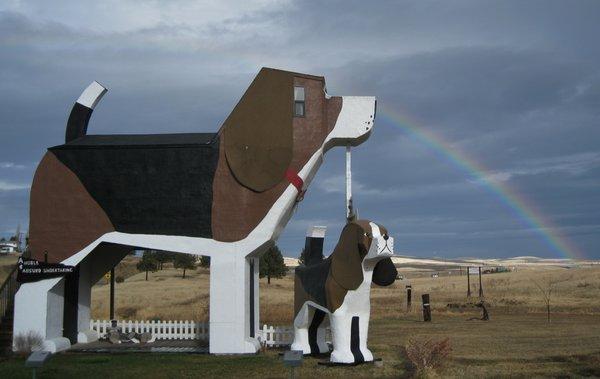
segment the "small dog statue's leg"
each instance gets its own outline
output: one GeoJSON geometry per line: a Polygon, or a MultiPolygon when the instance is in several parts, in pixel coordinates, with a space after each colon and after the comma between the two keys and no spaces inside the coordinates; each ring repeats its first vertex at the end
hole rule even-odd
{"type": "Polygon", "coordinates": [[[367,345],[368,333],[369,324],[370,312],[367,312],[360,315],[359,320],[359,335],[360,341],[359,346],[364,358],[364,362],[369,362],[373,361],[373,356],[372,352],[368,349],[367,345]]]}
{"type": "Polygon", "coordinates": [[[291,350],[299,350],[303,352],[303,354],[310,354],[311,352],[308,334],[309,320],[313,317],[309,317],[309,313],[308,305],[305,303],[301,308],[294,320],[294,340],[291,346],[291,350]]]}
{"type": "Polygon", "coordinates": [[[329,353],[329,346],[327,343],[327,328],[329,325],[329,315],[326,315],[324,319],[318,328],[317,332],[316,341],[318,345],[319,351],[319,353],[323,354],[325,353],[329,353]]]}
{"type": "Polygon", "coordinates": [[[334,363],[348,363],[350,364],[355,362],[354,356],[351,350],[351,321],[352,317],[345,310],[339,309],[337,311],[330,315],[331,319],[331,327],[334,349],[329,360],[334,363]]]}

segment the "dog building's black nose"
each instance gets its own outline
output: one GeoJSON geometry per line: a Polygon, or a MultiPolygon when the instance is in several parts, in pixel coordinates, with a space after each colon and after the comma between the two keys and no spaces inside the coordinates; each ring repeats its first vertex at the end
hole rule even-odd
{"type": "Polygon", "coordinates": [[[389,238],[389,237],[386,233],[383,237],[385,241],[386,239],[386,242],[389,238]]]}

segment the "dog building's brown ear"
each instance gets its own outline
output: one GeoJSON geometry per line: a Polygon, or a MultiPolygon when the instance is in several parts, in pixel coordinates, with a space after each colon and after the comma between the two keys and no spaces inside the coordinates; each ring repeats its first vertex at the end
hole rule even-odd
{"type": "Polygon", "coordinates": [[[358,288],[363,281],[362,258],[363,260],[359,247],[359,243],[364,233],[363,229],[356,223],[351,222],[345,226],[341,234],[340,239],[332,255],[331,270],[331,274],[334,280],[341,286],[347,290],[354,290],[358,288]]]}
{"type": "Polygon", "coordinates": [[[373,271],[372,282],[380,286],[388,286],[394,283],[398,273],[396,268],[390,258],[386,258],[379,261],[375,266],[373,271]]]}
{"type": "Polygon", "coordinates": [[[260,192],[270,189],[283,179],[292,159],[293,139],[293,73],[263,68],[256,77],[244,94],[239,102],[224,123],[223,133],[225,153],[229,166],[235,178],[243,185],[255,191],[260,192]]]}

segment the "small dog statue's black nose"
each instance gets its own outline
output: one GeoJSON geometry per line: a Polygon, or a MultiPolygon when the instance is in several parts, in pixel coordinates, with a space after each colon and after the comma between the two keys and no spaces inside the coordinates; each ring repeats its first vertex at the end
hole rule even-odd
{"type": "Polygon", "coordinates": [[[389,238],[389,237],[386,233],[383,237],[386,242],[389,238]]]}

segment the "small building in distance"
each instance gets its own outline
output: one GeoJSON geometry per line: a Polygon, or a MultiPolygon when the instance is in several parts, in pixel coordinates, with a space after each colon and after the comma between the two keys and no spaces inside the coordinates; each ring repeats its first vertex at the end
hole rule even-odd
{"type": "Polygon", "coordinates": [[[17,253],[18,251],[18,246],[16,241],[1,241],[0,244],[0,254],[8,254],[17,253]]]}

